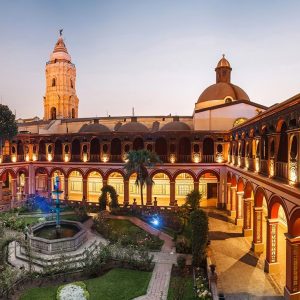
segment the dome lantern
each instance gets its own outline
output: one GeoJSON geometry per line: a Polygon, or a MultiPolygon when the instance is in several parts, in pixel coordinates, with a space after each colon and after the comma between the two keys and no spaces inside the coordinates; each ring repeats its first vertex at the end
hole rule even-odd
{"type": "Polygon", "coordinates": [[[216,75],[216,83],[222,82],[229,83],[230,83],[231,79],[231,71],[232,69],[229,62],[225,57],[225,54],[223,54],[221,59],[219,61],[216,68],[215,67],[216,75]]]}

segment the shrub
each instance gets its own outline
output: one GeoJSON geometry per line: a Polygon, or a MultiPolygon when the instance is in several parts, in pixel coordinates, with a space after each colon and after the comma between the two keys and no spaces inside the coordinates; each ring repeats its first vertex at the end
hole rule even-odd
{"type": "Polygon", "coordinates": [[[186,257],[182,255],[179,255],[177,258],[177,264],[180,270],[183,271],[186,265],[186,257]]]}
{"type": "Polygon", "coordinates": [[[190,240],[189,240],[184,236],[178,236],[175,244],[176,248],[176,252],[178,253],[182,253],[187,254],[191,253],[191,244],[190,240]]]}
{"type": "Polygon", "coordinates": [[[208,218],[206,213],[202,210],[196,210],[192,212],[190,216],[191,232],[192,254],[193,258],[192,262],[194,266],[198,267],[202,264],[201,263],[205,257],[206,248],[208,239],[208,218]]]}
{"type": "Polygon", "coordinates": [[[106,206],[109,205],[109,207],[115,209],[116,207],[117,209],[119,205],[118,202],[118,195],[114,187],[110,185],[107,185],[101,188],[101,194],[99,198],[99,206],[101,211],[104,210],[106,210],[106,206]],[[109,203],[108,199],[108,195],[109,193],[111,201],[109,203]]]}

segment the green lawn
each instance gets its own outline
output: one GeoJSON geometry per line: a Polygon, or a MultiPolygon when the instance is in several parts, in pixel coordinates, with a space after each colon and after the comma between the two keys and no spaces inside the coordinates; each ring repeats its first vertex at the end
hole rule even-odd
{"type": "Polygon", "coordinates": [[[123,242],[124,246],[126,246],[126,242],[141,245],[140,241],[143,241],[143,244],[150,250],[160,250],[163,244],[163,241],[161,240],[156,236],[148,233],[128,220],[112,219],[108,219],[107,221],[109,224],[113,233],[114,231],[120,239],[124,235],[128,236],[125,242],[123,238],[124,244],[123,242]],[[145,238],[148,237],[148,239],[145,238]]]}
{"type": "MultiPolygon", "coordinates": [[[[114,269],[100,277],[84,281],[90,294],[90,300],[128,300],[146,294],[147,289],[151,276],[151,272],[146,272],[123,269],[114,269]]],[[[33,288],[27,291],[21,296],[20,300],[56,300],[56,291],[58,286],[53,287],[33,288]]]]}
{"type": "MultiPolygon", "coordinates": [[[[183,300],[194,300],[198,299],[195,296],[193,286],[193,279],[190,277],[185,280],[187,280],[184,291],[184,295],[183,300]]],[[[176,277],[172,276],[170,281],[170,285],[168,293],[168,297],[167,300],[172,300],[176,299],[175,297],[178,293],[178,291],[176,289],[177,286],[178,288],[178,281],[179,277],[176,277]]]]}

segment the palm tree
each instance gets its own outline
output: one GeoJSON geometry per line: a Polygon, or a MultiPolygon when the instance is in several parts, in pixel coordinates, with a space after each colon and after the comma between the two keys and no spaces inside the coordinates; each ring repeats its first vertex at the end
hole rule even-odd
{"type": "Polygon", "coordinates": [[[145,185],[149,185],[153,183],[152,179],[149,175],[148,168],[154,167],[157,163],[161,163],[159,157],[154,153],[147,150],[141,149],[143,150],[133,150],[128,152],[126,156],[126,162],[124,168],[129,175],[136,172],[137,176],[135,183],[140,189],[141,197],[141,201],[142,207],[144,206],[143,195],[143,188],[145,185]]]}

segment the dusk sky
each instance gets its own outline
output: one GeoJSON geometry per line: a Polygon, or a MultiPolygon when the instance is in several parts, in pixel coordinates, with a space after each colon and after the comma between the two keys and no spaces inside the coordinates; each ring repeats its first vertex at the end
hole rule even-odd
{"type": "Polygon", "coordinates": [[[79,98],[79,116],[130,115],[134,106],[136,115],[191,115],[196,101],[203,90],[215,81],[215,67],[224,52],[233,69],[231,81],[245,90],[252,101],[268,106],[286,99],[300,92],[300,17],[300,1],[221,1],[146,1],[140,0],[124,1],[27,1],[8,1],[0,0],[0,99],[21,117],[43,116],[43,97],[45,93],[45,65],[58,37],[58,30],[63,27],[66,46],[77,69],[77,94],[79,98]]]}

